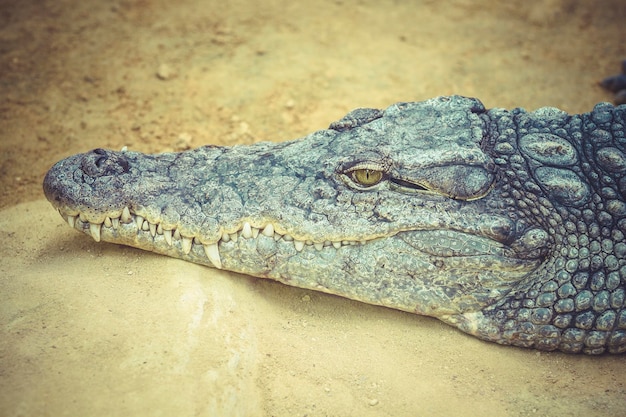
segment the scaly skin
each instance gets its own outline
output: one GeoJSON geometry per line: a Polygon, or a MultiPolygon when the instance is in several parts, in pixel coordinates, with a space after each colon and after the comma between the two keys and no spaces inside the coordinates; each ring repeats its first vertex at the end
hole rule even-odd
{"type": "Polygon", "coordinates": [[[438,318],[484,340],[544,350],[594,354],[626,352],[626,240],[626,161],[625,108],[599,103],[591,113],[572,116],[551,107],[535,111],[486,109],[478,100],[454,96],[413,103],[398,103],[385,110],[357,109],[326,129],[295,141],[228,147],[207,146],[186,152],[149,155],[129,151],[115,152],[99,149],[65,159],[54,166],[44,180],[45,195],[71,225],[99,240],[124,244],[215,267],[230,270],[438,318]]]}

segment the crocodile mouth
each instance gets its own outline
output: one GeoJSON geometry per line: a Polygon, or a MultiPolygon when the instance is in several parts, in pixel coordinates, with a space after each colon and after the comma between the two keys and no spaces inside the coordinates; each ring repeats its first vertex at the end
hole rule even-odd
{"type": "MultiPolygon", "coordinates": [[[[126,206],[122,209],[97,216],[101,221],[93,220],[90,215],[70,209],[56,208],[69,226],[90,236],[97,242],[103,241],[130,246],[188,260],[222,269],[223,265],[219,247],[230,242],[235,243],[241,239],[256,239],[261,235],[279,242],[292,245],[296,252],[311,250],[322,251],[326,248],[338,249],[348,246],[357,246],[386,239],[392,235],[368,237],[369,238],[316,241],[300,237],[282,230],[280,226],[270,221],[260,225],[245,220],[230,230],[222,230],[209,240],[200,236],[190,236],[180,232],[181,227],[173,227],[162,222],[150,220],[126,206]]],[[[431,258],[436,263],[438,259],[465,258],[478,257],[482,259],[490,259],[490,263],[497,264],[497,269],[508,270],[530,269],[536,266],[536,261],[521,260],[508,245],[501,244],[490,238],[463,232],[437,229],[439,230],[402,230],[394,233],[414,251],[431,258]]]]}
{"type": "Polygon", "coordinates": [[[59,213],[71,227],[91,236],[96,242],[105,241],[116,243],[122,243],[143,249],[172,255],[171,251],[189,255],[201,247],[206,257],[215,268],[222,269],[222,263],[219,251],[219,243],[237,242],[240,238],[255,239],[260,235],[292,244],[297,252],[303,251],[307,246],[320,251],[327,247],[338,249],[344,246],[351,246],[364,244],[367,240],[326,240],[318,243],[308,239],[300,239],[289,233],[278,231],[278,227],[271,223],[260,225],[254,225],[247,221],[242,222],[236,229],[218,233],[217,238],[208,242],[198,236],[186,236],[180,233],[180,228],[163,226],[162,222],[152,222],[125,206],[121,211],[104,215],[102,221],[89,220],[85,213],[66,210],[58,208],[59,213]],[[148,244],[152,240],[152,245],[148,244]]]}

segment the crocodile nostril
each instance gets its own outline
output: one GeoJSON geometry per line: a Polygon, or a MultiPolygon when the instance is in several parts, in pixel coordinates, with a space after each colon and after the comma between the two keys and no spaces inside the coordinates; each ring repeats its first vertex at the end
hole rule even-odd
{"type": "Polygon", "coordinates": [[[102,168],[105,163],[107,158],[105,157],[101,157],[97,159],[96,159],[95,163],[97,167],[102,168]]]}
{"type": "Polygon", "coordinates": [[[129,164],[125,157],[118,153],[105,150],[106,149],[97,148],[85,154],[82,161],[81,166],[84,173],[91,177],[105,176],[110,175],[116,175],[129,171],[129,164]]]}
{"type": "Polygon", "coordinates": [[[102,167],[106,164],[107,158],[107,151],[101,148],[97,148],[92,151],[95,155],[100,155],[100,157],[95,159],[94,164],[99,168],[104,168],[102,167]]]}

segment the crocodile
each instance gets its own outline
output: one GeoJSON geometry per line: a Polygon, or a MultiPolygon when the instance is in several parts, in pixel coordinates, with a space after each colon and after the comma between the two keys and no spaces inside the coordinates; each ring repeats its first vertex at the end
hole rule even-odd
{"type": "Polygon", "coordinates": [[[614,100],[613,100],[615,104],[626,104],[626,60],[623,60],[621,64],[621,73],[616,75],[610,76],[600,81],[599,85],[605,89],[609,91],[614,93],[614,100]]]}
{"type": "Polygon", "coordinates": [[[626,352],[626,106],[598,103],[591,112],[571,115],[557,108],[523,109],[487,109],[478,99],[448,95],[420,102],[401,102],[384,109],[357,108],[325,129],[293,141],[223,147],[210,145],[191,150],[157,154],[98,149],[66,158],[53,166],[44,178],[45,195],[70,226],[98,240],[128,245],[220,269],[276,280],[290,285],[437,318],[483,340],[541,350],[593,354],[626,352]]]}

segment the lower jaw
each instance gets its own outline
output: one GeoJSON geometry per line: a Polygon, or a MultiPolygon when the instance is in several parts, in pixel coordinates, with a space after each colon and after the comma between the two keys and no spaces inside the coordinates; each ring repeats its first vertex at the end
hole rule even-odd
{"type": "Polygon", "coordinates": [[[520,260],[488,257],[442,258],[423,253],[399,239],[391,243],[386,238],[363,243],[349,242],[315,244],[311,242],[296,244],[294,240],[275,233],[269,236],[257,229],[255,234],[242,230],[224,240],[205,245],[197,239],[173,234],[169,236],[156,226],[136,218],[126,222],[118,221],[95,226],[79,217],[73,219],[73,227],[99,240],[131,246],[199,264],[265,278],[270,278],[290,285],[334,294],[364,302],[437,317],[458,313],[466,309],[477,309],[503,295],[535,265],[520,260]],[[470,288],[461,301],[439,289],[446,285],[470,288]],[[488,287],[481,287],[472,280],[473,273],[488,287]],[[454,281],[457,272],[466,282],[454,281]],[[493,270],[483,271],[487,265],[493,270]],[[92,233],[97,227],[97,237],[92,233]]]}

